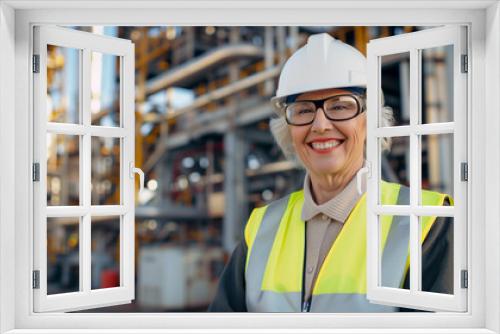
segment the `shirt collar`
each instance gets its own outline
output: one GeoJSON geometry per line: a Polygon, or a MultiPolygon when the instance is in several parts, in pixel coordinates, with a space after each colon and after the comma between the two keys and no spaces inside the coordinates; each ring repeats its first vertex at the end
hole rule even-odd
{"type": "MultiPolygon", "coordinates": [[[[333,219],[343,224],[347,219],[350,213],[362,195],[357,192],[357,174],[352,178],[344,189],[337,195],[328,201],[320,205],[316,204],[312,196],[310,180],[310,175],[306,173],[304,181],[304,204],[302,209],[301,218],[304,222],[310,220],[319,214],[324,214],[333,219]]],[[[361,187],[363,194],[366,190],[366,182],[365,177],[362,177],[361,187]]]]}

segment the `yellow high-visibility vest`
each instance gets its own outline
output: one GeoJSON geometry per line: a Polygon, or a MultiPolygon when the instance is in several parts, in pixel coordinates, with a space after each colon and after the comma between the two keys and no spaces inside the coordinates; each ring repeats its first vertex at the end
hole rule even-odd
{"type": "MultiPolygon", "coordinates": [[[[302,308],[302,287],[305,246],[305,222],[300,219],[304,200],[303,190],[293,193],[264,207],[254,209],[245,227],[245,241],[248,248],[245,272],[247,309],[251,312],[300,312],[302,308]]],[[[319,271],[312,293],[311,303],[307,309],[313,312],[386,312],[395,311],[393,307],[369,303],[366,296],[366,194],[364,194],[355,206],[328,253],[319,271]]],[[[408,269],[409,239],[409,217],[384,215],[380,217],[381,244],[383,249],[382,274],[382,286],[401,287],[408,269]]],[[[381,204],[394,205],[401,203],[408,203],[409,189],[398,184],[381,182],[381,204]]],[[[422,205],[442,205],[446,197],[450,200],[447,195],[429,191],[422,191],[422,205]]],[[[422,243],[437,217],[421,217],[422,243]]]]}

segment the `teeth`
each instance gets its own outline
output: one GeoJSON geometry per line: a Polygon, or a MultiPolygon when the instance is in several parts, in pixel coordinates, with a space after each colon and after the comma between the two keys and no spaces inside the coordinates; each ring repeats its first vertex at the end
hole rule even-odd
{"type": "Polygon", "coordinates": [[[333,140],[334,141],[322,142],[314,142],[312,143],[312,147],[315,149],[322,150],[329,149],[337,146],[341,143],[339,141],[333,140]]]}

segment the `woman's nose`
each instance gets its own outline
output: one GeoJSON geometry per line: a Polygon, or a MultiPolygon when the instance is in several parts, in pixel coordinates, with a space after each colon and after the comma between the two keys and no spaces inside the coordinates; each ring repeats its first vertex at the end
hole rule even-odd
{"type": "Polygon", "coordinates": [[[323,109],[322,108],[318,108],[314,119],[312,124],[311,131],[322,132],[333,128],[333,126],[332,122],[328,119],[327,119],[323,109]]]}

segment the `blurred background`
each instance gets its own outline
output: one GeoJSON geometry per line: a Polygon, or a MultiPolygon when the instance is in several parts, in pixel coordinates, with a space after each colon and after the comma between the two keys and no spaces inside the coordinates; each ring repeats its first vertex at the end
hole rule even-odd
{"type": "MultiPolygon", "coordinates": [[[[304,174],[295,164],[285,160],[270,133],[268,123],[274,112],[268,100],[274,95],[281,66],[296,49],[304,45],[309,35],[324,32],[352,45],[365,54],[368,40],[415,31],[425,27],[242,27],[213,26],[191,27],[95,27],[71,27],[96,34],[129,39],[135,44],[135,119],[136,165],[146,173],[146,191],[136,195],[136,299],[130,304],[93,310],[111,312],[190,312],[205,311],[215,292],[219,276],[237,242],[241,240],[243,228],[252,209],[266,204],[302,187],[304,174]]],[[[55,46],[48,46],[48,100],[47,121],[77,123],[81,121],[79,80],[80,72],[79,50],[55,46]]],[[[453,121],[452,90],[453,50],[448,47],[423,50],[420,70],[422,95],[420,122],[425,123],[453,121]]],[[[78,219],[49,218],[48,223],[48,294],[79,290],[79,250],[78,219]]],[[[79,136],[47,135],[47,205],[80,205],[79,171],[80,165],[79,136]]],[[[120,126],[120,57],[93,52],[91,64],[91,99],[92,125],[120,126]]],[[[92,221],[92,289],[119,286],[120,217],[95,217],[92,221]]],[[[91,200],[93,205],[120,204],[120,139],[92,137],[91,200]]],[[[430,135],[421,137],[422,188],[453,194],[452,160],[452,135],[430,135]]],[[[409,54],[398,54],[382,58],[382,83],[386,104],[393,109],[396,125],[409,124],[409,54]]],[[[383,179],[408,185],[409,137],[392,138],[392,150],[382,154],[383,179]]]]}

